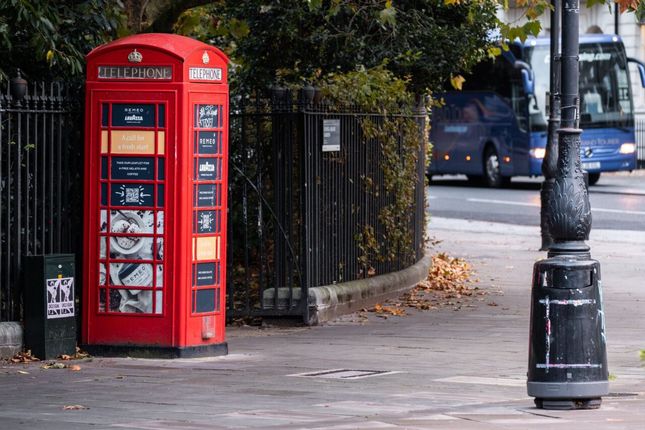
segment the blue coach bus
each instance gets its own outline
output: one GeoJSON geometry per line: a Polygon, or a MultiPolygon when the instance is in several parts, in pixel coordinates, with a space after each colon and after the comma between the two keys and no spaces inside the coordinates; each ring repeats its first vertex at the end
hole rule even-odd
{"type": "MultiPolygon", "coordinates": [[[[465,174],[472,181],[482,181],[489,186],[498,187],[506,184],[514,176],[541,176],[541,166],[545,151],[547,132],[549,78],[549,38],[538,38],[511,44],[510,50],[495,60],[480,63],[466,79],[462,91],[451,91],[438,95],[446,103],[441,107],[432,110],[430,140],[434,147],[428,175],[465,174]]],[[[645,69],[639,61],[627,58],[622,40],[614,35],[594,34],[580,36],[580,126],[583,130],[581,150],[582,167],[589,172],[589,182],[592,186],[599,180],[601,172],[634,170],[636,165],[633,98],[627,62],[636,62],[641,75],[641,82],[645,87],[645,69]]]]}

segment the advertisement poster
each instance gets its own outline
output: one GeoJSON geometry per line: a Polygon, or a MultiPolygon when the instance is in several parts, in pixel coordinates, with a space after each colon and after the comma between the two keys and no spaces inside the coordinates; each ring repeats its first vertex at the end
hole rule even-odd
{"type": "Polygon", "coordinates": [[[105,263],[100,263],[99,270],[99,285],[106,285],[107,279],[113,288],[109,290],[110,298],[110,312],[149,313],[153,313],[152,291],[139,289],[152,286],[159,288],[163,286],[163,267],[160,263],[163,259],[163,239],[159,237],[153,238],[152,233],[163,234],[164,222],[163,211],[157,212],[157,218],[155,222],[155,212],[151,210],[114,210],[110,212],[109,223],[107,217],[107,211],[103,210],[101,214],[101,232],[109,231],[110,237],[102,237],[100,254],[103,259],[107,249],[110,259],[116,261],[109,264],[107,269],[105,263]],[[118,260],[135,260],[126,262],[118,262],[118,260]]]}
{"type": "Polygon", "coordinates": [[[193,266],[194,270],[194,281],[193,286],[207,286],[214,285],[219,283],[219,276],[218,263],[212,262],[208,262],[206,263],[198,263],[193,266]]]}
{"type": "Polygon", "coordinates": [[[221,126],[219,122],[219,105],[205,105],[197,104],[194,109],[195,127],[204,128],[213,128],[221,126]]]}
{"type": "Polygon", "coordinates": [[[199,159],[195,159],[194,173],[194,179],[199,180],[217,180],[221,179],[221,159],[217,158],[201,158],[199,159]]]}
{"type": "Polygon", "coordinates": [[[111,193],[111,199],[110,201],[113,206],[154,206],[154,200],[153,195],[154,185],[150,184],[124,183],[115,183],[110,183],[111,193]]]}
{"type": "Polygon", "coordinates": [[[215,233],[219,232],[219,212],[212,210],[201,210],[196,213],[194,229],[194,233],[202,234],[209,233],[215,233]]]}
{"type": "Polygon", "coordinates": [[[111,160],[111,175],[112,179],[122,180],[124,179],[147,180],[154,180],[154,163],[155,159],[152,157],[118,157],[114,156],[111,160]]]}
{"type": "Polygon", "coordinates": [[[199,184],[195,186],[196,190],[196,207],[210,207],[218,205],[217,192],[217,184],[199,184]]]}
{"type": "Polygon", "coordinates": [[[221,132],[211,131],[200,131],[195,133],[195,144],[194,153],[202,155],[215,155],[221,153],[221,132]]]}
{"type": "Polygon", "coordinates": [[[155,104],[112,104],[112,126],[127,126],[150,127],[155,127],[155,104]]]}

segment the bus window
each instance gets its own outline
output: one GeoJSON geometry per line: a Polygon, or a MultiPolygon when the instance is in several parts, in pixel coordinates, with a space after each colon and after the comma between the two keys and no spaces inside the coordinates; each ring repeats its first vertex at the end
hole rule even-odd
{"type": "Polygon", "coordinates": [[[632,110],[626,56],[618,44],[608,44],[597,43],[581,45],[580,64],[581,128],[593,128],[625,125],[631,116],[632,110]]]}
{"type": "MultiPolygon", "coordinates": [[[[590,128],[600,128],[610,126],[630,126],[632,110],[631,91],[628,78],[627,61],[622,45],[614,43],[586,43],[580,45],[579,65],[580,75],[579,87],[580,93],[580,125],[583,129],[590,128]]],[[[549,45],[534,46],[529,52],[530,62],[536,77],[536,89],[535,93],[537,104],[545,118],[549,115],[546,111],[546,96],[549,86],[549,45]]]]}
{"type": "Polygon", "coordinates": [[[517,120],[518,127],[521,131],[528,132],[529,130],[529,121],[528,114],[527,97],[525,96],[521,82],[517,82],[516,80],[513,80],[511,85],[512,91],[512,97],[511,99],[513,111],[517,120]]]}

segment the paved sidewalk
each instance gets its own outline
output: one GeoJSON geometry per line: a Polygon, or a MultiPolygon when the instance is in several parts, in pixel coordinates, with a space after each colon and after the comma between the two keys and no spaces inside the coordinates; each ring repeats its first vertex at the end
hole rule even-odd
{"type": "Polygon", "coordinates": [[[536,250],[540,243],[538,228],[433,218],[430,224],[431,237],[443,241],[434,248],[469,260],[476,269],[480,287],[489,292],[456,310],[451,306],[431,311],[411,311],[407,317],[376,318],[372,313],[366,322],[354,314],[324,326],[309,328],[228,328],[230,355],[218,358],[168,361],[102,358],[80,363],[81,371],[40,369],[39,364],[0,366],[0,429],[200,429],[534,429],[645,429],[645,368],[639,358],[639,349],[645,349],[645,322],[641,316],[645,303],[645,233],[610,231],[592,231],[592,256],[601,262],[605,297],[612,394],[604,399],[602,409],[590,411],[545,411],[535,409],[525,390],[531,269],[534,261],[544,255],[536,250]],[[387,372],[361,378],[331,379],[332,374],[313,376],[292,376],[307,372],[322,372],[334,369],[387,372]],[[90,409],[62,410],[65,405],[81,405],[90,409]]]}

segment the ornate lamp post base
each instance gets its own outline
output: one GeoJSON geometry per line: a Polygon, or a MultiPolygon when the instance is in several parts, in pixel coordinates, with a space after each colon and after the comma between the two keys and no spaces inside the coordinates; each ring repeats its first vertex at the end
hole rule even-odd
{"type": "Polygon", "coordinates": [[[541,191],[541,211],[540,215],[541,223],[541,244],[540,251],[548,251],[553,244],[553,240],[548,230],[547,216],[548,212],[548,201],[549,197],[552,193],[553,189],[553,179],[546,179],[542,182],[541,191]]]}
{"type": "Polygon", "coordinates": [[[547,258],[536,262],[534,266],[532,285],[528,378],[527,389],[529,395],[535,397],[536,406],[547,409],[563,409],[596,408],[600,406],[602,396],[609,393],[604,316],[599,262],[590,258],[590,248],[586,244],[591,227],[591,210],[579,157],[581,130],[574,128],[560,128],[559,133],[559,150],[558,167],[550,195],[546,221],[554,242],[551,246],[547,258]]]}

